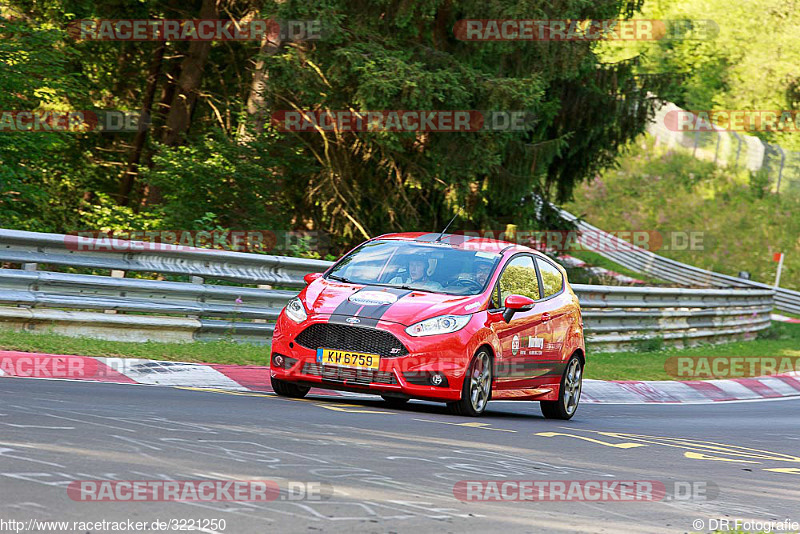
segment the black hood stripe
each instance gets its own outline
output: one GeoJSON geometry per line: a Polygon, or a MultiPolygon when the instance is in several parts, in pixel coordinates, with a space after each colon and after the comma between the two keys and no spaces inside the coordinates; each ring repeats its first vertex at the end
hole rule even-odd
{"type": "MultiPolygon", "coordinates": [[[[394,303],[375,305],[370,305],[358,304],[351,302],[348,297],[334,309],[330,322],[348,324],[346,320],[349,317],[358,317],[359,321],[358,326],[376,327],[378,322],[385,313],[394,303]]],[[[350,296],[355,295],[363,291],[385,292],[396,296],[398,301],[412,291],[398,288],[392,288],[381,286],[366,286],[350,296]]]]}

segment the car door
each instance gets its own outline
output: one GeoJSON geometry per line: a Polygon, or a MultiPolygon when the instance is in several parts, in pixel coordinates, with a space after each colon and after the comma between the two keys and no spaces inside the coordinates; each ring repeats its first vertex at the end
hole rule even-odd
{"type": "Polygon", "coordinates": [[[537,372],[538,383],[547,383],[560,378],[563,372],[562,352],[564,343],[569,332],[571,319],[570,312],[571,300],[565,292],[565,282],[563,274],[555,265],[545,258],[537,257],[536,263],[542,295],[541,299],[537,302],[534,308],[538,315],[539,321],[536,326],[533,341],[528,340],[534,351],[528,355],[538,361],[537,372]]]}
{"type": "Polygon", "coordinates": [[[512,294],[523,295],[538,301],[541,297],[540,280],[532,254],[522,253],[511,257],[504,266],[493,291],[490,315],[493,319],[492,327],[497,335],[501,346],[501,353],[495,357],[495,384],[498,389],[517,389],[529,387],[538,374],[538,363],[534,353],[538,350],[529,348],[530,339],[537,339],[537,328],[541,321],[541,315],[538,309],[517,312],[507,324],[502,317],[503,305],[506,297],[512,294]]]}

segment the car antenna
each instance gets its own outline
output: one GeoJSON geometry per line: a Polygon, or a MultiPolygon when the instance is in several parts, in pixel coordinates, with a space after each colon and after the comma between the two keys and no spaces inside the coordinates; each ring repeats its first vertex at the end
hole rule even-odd
{"type": "Polygon", "coordinates": [[[440,242],[443,237],[445,233],[448,229],[457,216],[457,214],[455,214],[447,224],[435,241],[436,242],[440,242]]]}

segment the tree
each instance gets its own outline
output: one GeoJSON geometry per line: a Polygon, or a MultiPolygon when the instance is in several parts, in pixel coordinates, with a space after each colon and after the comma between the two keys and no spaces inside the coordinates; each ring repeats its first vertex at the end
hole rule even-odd
{"type": "MultiPolygon", "coordinates": [[[[554,225],[552,211],[537,209],[537,195],[557,202],[569,198],[574,185],[613,163],[619,147],[642,130],[654,102],[648,94],[659,90],[657,77],[636,78],[634,61],[603,64],[590,42],[468,42],[457,39],[452,29],[459,20],[470,18],[603,19],[631,16],[638,4],[621,0],[544,2],[455,0],[321,0],[314,2],[263,0],[147,0],[141,3],[12,0],[25,17],[25,32],[49,30],[49,41],[17,43],[32,51],[29,66],[58,73],[51,85],[46,75],[32,84],[23,71],[14,73],[7,83],[24,88],[26,110],[56,102],[66,109],[108,108],[152,114],[151,128],[143,132],[64,134],[28,157],[17,156],[28,177],[31,194],[58,199],[52,206],[42,203],[9,225],[61,231],[91,227],[137,229],[168,225],[173,229],[209,225],[229,228],[290,227],[331,232],[339,250],[365,237],[393,230],[437,230],[456,213],[461,217],[454,228],[488,227],[510,223],[554,225]],[[435,132],[281,132],[268,119],[273,111],[298,110],[454,110],[522,111],[536,118],[523,131],[435,132]],[[64,30],[73,19],[196,18],[232,19],[319,20],[324,32],[318,41],[271,35],[261,41],[75,42],[64,30]]],[[[10,152],[35,141],[22,135],[8,145],[10,152]]]]}

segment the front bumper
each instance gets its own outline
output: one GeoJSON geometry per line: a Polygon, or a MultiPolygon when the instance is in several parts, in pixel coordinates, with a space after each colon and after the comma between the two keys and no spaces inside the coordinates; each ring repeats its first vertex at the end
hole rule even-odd
{"type": "Polygon", "coordinates": [[[332,322],[330,316],[314,316],[299,325],[287,319],[282,311],[278,319],[273,337],[271,365],[271,374],[274,378],[319,388],[361,392],[406,398],[417,398],[440,401],[454,401],[460,399],[464,377],[470,356],[474,350],[470,324],[456,333],[415,338],[407,335],[403,325],[383,321],[378,322],[377,329],[390,332],[407,348],[408,354],[396,357],[382,356],[378,368],[373,370],[327,365],[318,362],[316,349],[303,346],[296,341],[297,336],[312,324],[332,322]]]}

